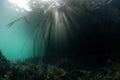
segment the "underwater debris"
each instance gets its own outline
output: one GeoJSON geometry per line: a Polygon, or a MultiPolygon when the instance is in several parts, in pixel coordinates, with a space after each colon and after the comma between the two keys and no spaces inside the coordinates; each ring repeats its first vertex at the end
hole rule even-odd
{"type": "Polygon", "coordinates": [[[51,65],[46,66],[47,64],[40,63],[39,61],[36,63],[31,62],[33,58],[27,59],[29,60],[22,61],[10,62],[7,60],[6,59],[2,54],[2,52],[0,52],[0,80],[120,80],[120,64],[119,60],[118,60],[112,64],[111,65],[97,68],[83,69],[74,69],[70,71],[67,71],[61,68],[59,68],[55,66],[49,66],[51,65]],[[46,72],[44,69],[45,65],[46,67],[46,72]]]}
{"type": "Polygon", "coordinates": [[[95,67],[95,68],[84,69],[86,68],[82,69],[74,69],[70,71],[67,71],[61,68],[59,68],[55,66],[48,65],[43,63],[40,63],[40,61],[35,60],[36,59],[31,58],[27,60],[23,61],[20,61],[10,62],[3,56],[1,50],[0,52],[0,80],[120,80],[120,60],[112,61],[112,64],[108,66],[108,64],[105,65],[107,66],[103,66],[98,68],[95,67]],[[33,61],[38,61],[36,63],[33,61]]]}

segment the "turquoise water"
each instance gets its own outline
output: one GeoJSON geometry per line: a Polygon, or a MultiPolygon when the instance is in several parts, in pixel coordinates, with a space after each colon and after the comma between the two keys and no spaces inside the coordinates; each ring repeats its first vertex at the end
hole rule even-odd
{"type": "Polygon", "coordinates": [[[7,27],[7,24],[24,15],[25,15],[25,13],[17,12],[15,9],[11,8],[11,4],[8,4],[10,3],[6,0],[0,0],[0,48],[2,51],[5,57],[9,60],[22,60],[32,56],[33,54],[32,55],[33,49],[32,50],[33,41],[33,37],[32,39],[31,34],[29,30],[28,30],[30,25],[25,23],[25,22],[26,21],[22,20],[16,23],[10,28],[7,27]]]}

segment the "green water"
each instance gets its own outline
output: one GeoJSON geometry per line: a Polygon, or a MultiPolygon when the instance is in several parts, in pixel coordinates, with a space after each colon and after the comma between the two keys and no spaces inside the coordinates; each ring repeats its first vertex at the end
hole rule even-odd
{"type": "Polygon", "coordinates": [[[25,13],[18,12],[17,13],[15,9],[11,8],[11,6],[7,0],[0,0],[0,49],[2,50],[3,54],[7,59],[12,60],[22,60],[30,57],[34,55],[32,54],[33,50],[32,47],[33,43],[33,39],[31,35],[31,31],[30,33],[29,28],[30,25],[29,24],[25,24],[27,23],[23,20],[20,21],[16,23],[10,28],[9,29],[6,25],[11,22],[23,15],[25,15],[25,13]]]}

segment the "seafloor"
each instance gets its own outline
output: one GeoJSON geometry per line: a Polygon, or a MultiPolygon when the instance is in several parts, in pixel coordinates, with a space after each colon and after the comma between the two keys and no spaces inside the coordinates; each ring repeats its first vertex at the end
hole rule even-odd
{"type": "Polygon", "coordinates": [[[106,65],[99,67],[94,67],[87,69],[88,68],[80,69],[74,68],[71,70],[65,70],[61,68],[55,67],[57,66],[52,66],[45,64],[42,63],[41,60],[37,60],[37,57],[36,60],[32,58],[28,59],[24,61],[17,61],[11,62],[7,60],[6,59],[2,54],[2,52],[0,52],[0,80],[120,80],[120,61],[118,60],[115,61],[109,60],[107,64],[106,62],[106,65]]]}

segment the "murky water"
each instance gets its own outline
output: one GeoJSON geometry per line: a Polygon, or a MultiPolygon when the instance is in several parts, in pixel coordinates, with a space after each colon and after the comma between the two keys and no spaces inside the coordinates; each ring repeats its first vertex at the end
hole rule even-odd
{"type": "Polygon", "coordinates": [[[33,49],[32,48],[33,43],[33,39],[29,30],[27,29],[29,29],[29,25],[25,23],[25,22],[26,21],[22,20],[17,23],[13,25],[14,26],[10,28],[9,29],[7,25],[11,22],[20,17],[24,15],[26,13],[16,12],[17,11],[13,8],[10,8],[13,6],[7,1],[9,0],[1,0],[0,3],[0,50],[2,50],[2,51],[6,57],[6,58],[10,60],[14,60],[18,59],[21,60],[29,57],[32,56],[33,49]]]}
{"type": "Polygon", "coordinates": [[[0,80],[119,80],[120,78],[120,38],[120,1],[118,0],[60,0],[0,0],[0,80]]]}

